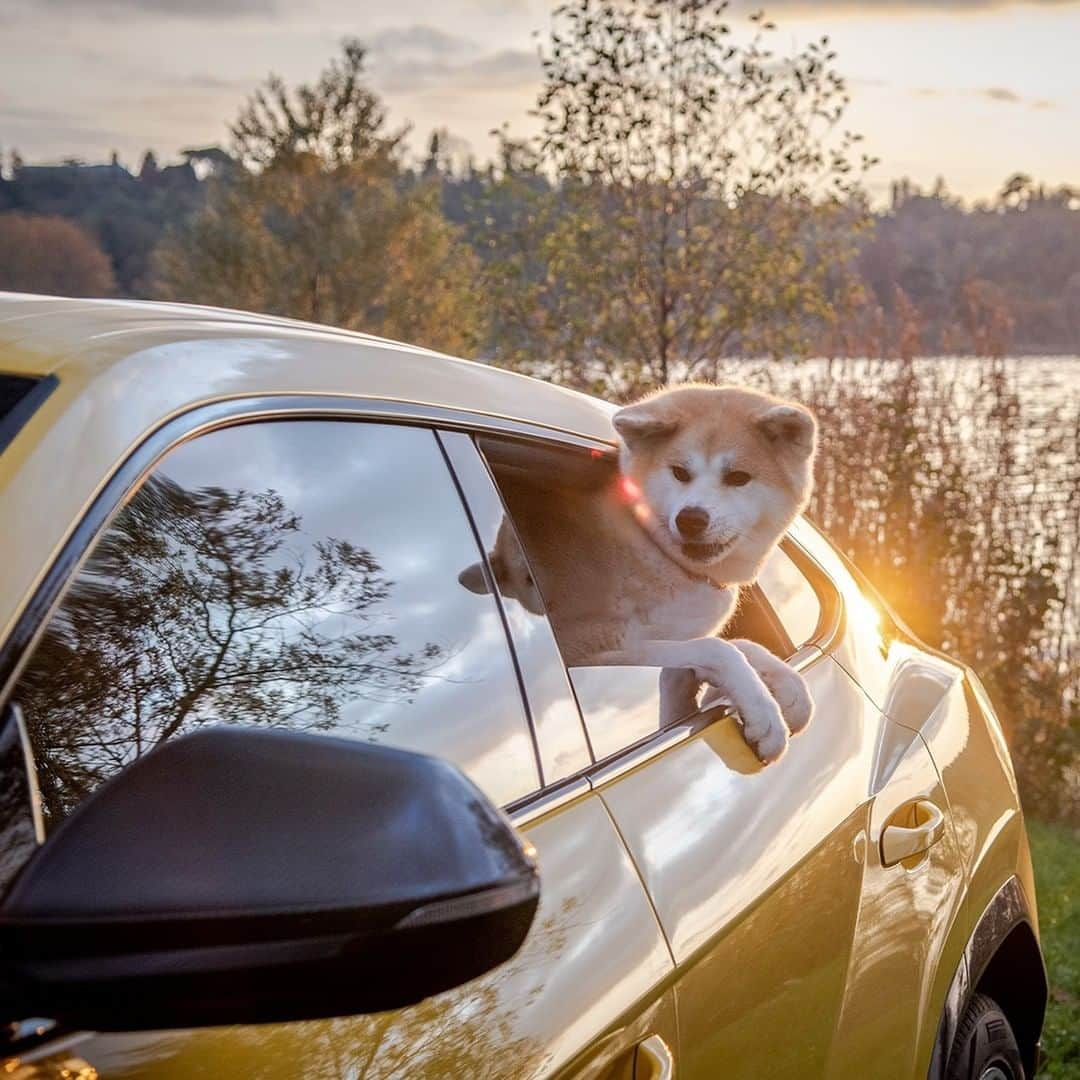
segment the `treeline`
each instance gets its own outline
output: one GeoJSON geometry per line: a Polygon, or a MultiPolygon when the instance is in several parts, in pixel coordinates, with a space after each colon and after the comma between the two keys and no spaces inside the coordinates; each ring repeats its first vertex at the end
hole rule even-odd
{"type": "MultiPolygon", "coordinates": [[[[1080,194],[1069,188],[1048,189],[1019,174],[1008,179],[995,199],[967,206],[940,185],[924,193],[905,180],[894,184],[890,208],[872,214],[872,228],[857,240],[854,295],[848,298],[847,322],[813,341],[809,350],[821,355],[1080,354],[1080,194]]],[[[180,231],[205,204],[212,186],[229,176],[232,159],[218,148],[189,152],[184,163],[159,169],[151,152],[134,174],[119,164],[96,166],[75,162],[54,166],[27,166],[18,161],[0,181],[0,249],[36,252],[31,260],[10,258],[0,271],[4,289],[153,298],[161,293],[153,270],[153,254],[168,231],[180,231]],[[84,231],[58,230],[55,222],[35,224],[46,216],[74,223],[84,231]]],[[[435,185],[443,217],[461,230],[479,256],[485,253],[485,222],[504,167],[515,168],[515,160],[477,167],[472,161],[456,162],[440,152],[440,134],[435,133],[424,163],[401,169],[397,183],[404,188],[435,185]]],[[[499,215],[510,220],[521,213],[524,194],[504,195],[499,215]]],[[[554,186],[547,177],[528,173],[533,194],[551,194],[554,186]]]]}

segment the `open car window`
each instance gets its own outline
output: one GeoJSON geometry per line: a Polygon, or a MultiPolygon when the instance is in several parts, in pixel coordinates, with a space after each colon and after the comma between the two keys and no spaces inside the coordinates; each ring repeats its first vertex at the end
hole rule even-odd
{"type": "MultiPolygon", "coordinates": [[[[476,440],[488,463],[527,558],[528,566],[507,568],[508,575],[521,580],[502,590],[505,602],[519,593],[519,602],[549,607],[553,597],[544,595],[545,568],[543,564],[548,548],[534,536],[539,518],[566,520],[566,549],[557,551],[558,558],[588,558],[587,522],[576,531],[571,506],[581,507],[583,499],[603,500],[618,477],[615,455],[595,450],[579,450],[526,441],[484,436],[476,440]]],[[[677,721],[685,716],[662,716],[662,668],[567,664],[595,758],[600,761],[655,733],[663,723],[677,721]]],[[[742,590],[737,610],[725,629],[724,637],[751,639],[784,659],[794,650],[786,632],[756,586],[742,590]]],[[[555,637],[559,637],[559,619],[551,619],[555,637]]],[[[497,568],[500,561],[498,552],[492,554],[497,568]]]]}

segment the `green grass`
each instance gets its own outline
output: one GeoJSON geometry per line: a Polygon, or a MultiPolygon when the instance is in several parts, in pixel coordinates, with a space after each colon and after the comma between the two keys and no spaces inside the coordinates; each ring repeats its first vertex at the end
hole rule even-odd
{"type": "Polygon", "coordinates": [[[1043,1034],[1043,1066],[1038,1075],[1056,1080],[1080,1080],[1080,831],[1059,825],[1051,825],[1029,819],[1028,828],[1035,870],[1041,938],[1051,986],[1050,997],[1043,1034]]]}

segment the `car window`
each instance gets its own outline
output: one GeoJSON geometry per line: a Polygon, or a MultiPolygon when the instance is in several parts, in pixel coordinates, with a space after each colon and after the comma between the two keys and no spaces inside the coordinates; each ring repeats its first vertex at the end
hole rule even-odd
{"type": "Polygon", "coordinates": [[[5,889],[32,854],[38,843],[39,826],[21,719],[16,709],[9,705],[0,714],[0,892],[5,889]]]}
{"type": "MultiPolygon", "coordinates": [[[[588,505],[593,500],[603,500],[618,477],[613,457],[601,453],[488,437],[478,439],[527,556],[527,564],[507,557],[498,540],[490,555],[504,596],[517,597],[521,603],[548,609],[557,640],[560,633],[559,598],[545,593],[544,582],[553,578],[544,564],[551,556],[551,523],[556,520],[566,536],[567,549],[554,552],[555,557],[589,559],[588,505]]],[[[595,758],[601,761],[695,711],[698,703],[672,691],[671,680],[660,667],[581,665],[564,651],[564,656],[595,758]]],[[[745,589],[737,613],[725,630],[725,636],[753,639],[781,656],[790,650],[755,589],[745,589]]]]}
{"type": "Polygon", "coordinates": [[[104,780],[166,739],[214,723],[269,726],[373,741],[445,757],[460,765],[497,803],[507,804],[538,787],[536,759],[502,622],[493,597],[472,593],[457,581],[461,568],[478,559],[479,548],[432,430],[348,421],[295,420],[256,423],[221,429],[187,442],[168,454],[106,530],[49,623],[16,689],[33,749],[47,823],[52,826],[104,780]]]}
{"type": "Polygon", "coordinates": [[[473,591],[487,592],[494,588],[499,596],[524,685],[533,728],[536,737],[543,783],[548,786],[582,771],[592,763],[589,744],[568,676],[540,596],[522,588],[512,568],[526,565],[527,559],[487,466],[477,451],[473,438],[461,432],[440,432],[439,438],[467,504],[480,542],[493,557],[464,568],[458,579],[473,591]]]}
{"type": "Polygon", "coordinates": [[[821,613],[821,602],[813,587],[788,554],[782,549],[777,549],[772,552],[759,575],[758,584],[783,624],[793,644],[797,648],[813,640],[821,613]]]}

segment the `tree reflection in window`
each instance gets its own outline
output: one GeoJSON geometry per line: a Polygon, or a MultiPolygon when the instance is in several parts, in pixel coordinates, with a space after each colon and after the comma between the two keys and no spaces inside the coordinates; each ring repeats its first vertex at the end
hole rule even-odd
{"type": "MultiPolygon", "coordinates": [[[[445,659],[445,650],[433,642],[405,651],[393,633],[370,628],[371,609],[388,598],[393,587],[372,552],[345,540],[301,538],[302,522],[277,492],[184,487],[161,475],[149,478],[102,539],[49,625],[18,690],[36,755],[46,820],[56,822],[102,781],[167,738],[211,722],[288,726],[293,729],[329,730],[337,723],[343,703],[361,696],[381,701],[409,700],[445,659]]],[[[361,737],[375,738],[386,725],[373,722],[361,737]]]]}

